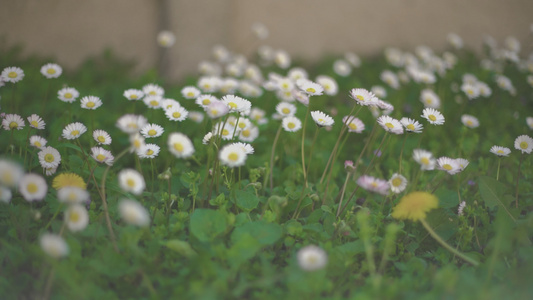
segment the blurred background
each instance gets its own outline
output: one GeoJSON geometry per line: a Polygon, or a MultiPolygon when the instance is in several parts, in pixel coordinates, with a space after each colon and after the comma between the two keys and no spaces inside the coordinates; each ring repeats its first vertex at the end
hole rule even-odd
{"type": "Polygon", "coordinates": [[[287,51],[293,58],[312,61],[327,55],[342,55],[349,51],[362,56],[382,53],[384,47],[393,46],[409,51],[422,44],[439,51],[449,48],[446,36],[452,31],[462,37],[466,48],[480,52],[484,35],[490,35],[500,44],[510,35],[522,42],[522,57],[532,50],[533,0],[525,0],[304,0],[89,0],[0,0],[0,37],[2,47],[22,46],[23,55],[36,54],[50,58],[67,69],[77,68],[88,56],[99,55],[108,48],[122,59],[135,61],[137,73],[156,68],[172,81],[179,80],[188,74],[196,74],[200,61],[212,59],[212,50],[215,45],[222,45],[231,51],[251,56],[258,46],[266,45],[287,51]],[[172,31],[176,41],[171,48],[160,47],[156,41],[158,33],[164,30],[172,31]],[[253,23],[262,23],[268,30],[268,35],[260,39],[252,32],[253,23]]]}

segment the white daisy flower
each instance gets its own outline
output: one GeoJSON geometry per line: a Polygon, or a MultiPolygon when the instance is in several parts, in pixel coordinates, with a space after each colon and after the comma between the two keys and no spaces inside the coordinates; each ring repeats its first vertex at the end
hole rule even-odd
{"type": "Polygon", "coordinates": [[[250,127],[241,131],[239,135],[239,140],[240,140],[244,142],[248,142],[250,143],[254,141],[259,135],[259,130],[257,127],[253,126],[250,127]]]}
{"type": "Polygon", "coordinates": [[[295,132],[301,129],[302,125],[301,121],[296,117],[294,116],[290,116],[288,117],[284,117],[282,120],[282,125],[285,131],[290,132],[295,132]]]}
{"type": "Polygon", "coordinates": [[[276,105],[276,111],[283,117],[287,117],[292,116],[296,113],[296,109],[297,109],[295,105],[291,103],[285,102],[281,102],[276,105]]]}
{"type": "Polygon", "coordinates": [[[460,171],[462,171],[468,166],[469,162],[467,159],[461,158],[456,158],[455,160],[459,167],[460,171]]]}
{"type": "Polygon", "coordinates": [[[477,118],[473,116],[464,114],[466,115],[464,115],[461,116],[461,121],[463,124],[464,125],[469,128],[475,128],[479,127],[479,122],[477,118]]]}
{"type": "Polygon", "coordinates": [[[40,70],[41,74],[47,78],[50,79],[54,78],[58,78],[62,73],[62,68],[58,65],[53,63],[50,63],[43,65],[40,70]]]}
{"type": "Polygon", "coordinates": [[[399,80],[395,73],[389,70],[385,70],[380,74],[380,78],[383,82],[387,83],[390,87],[394,89],[398,89],[400,87],[399,80]]]}
{"type": "Polygon", "coordinates": [[[458,209],[458,216],[462,216],[464,212],[464,209],[466,205],[466,203],[467,202],[463,201],[459,204],[458,209]]]}
{"type": "Polygon", "coordinates": [[[188,111],[183,107],[172,107],[174,108],[167,109],[165,112],[166,117],[171,121],[176,121],[180,122],[185,120],[186,119],[188,115],[188,111]]]}
{"type": "Polygon", "coordinates": [[[101,145],[110,145],[112,141],[112,139],[110,136],[106,131],[102,130],[94,130],[93,133],[93,137],[96,142],[101,145]]]}
{"type": "Polygon", "coordinates": [[[421,170],[433,170],[435,167],[436,161],[433,157],[432,153],[428,151],[421,149],[414,149],[413,152],[413,158],[416,162],[420,164],[421,168],[421,170]]]}
{"type": "Polygon", "coordinates": [[[508,77],[501,75],[500,75],[496,77],[496,82],[499,87],[504,90],[508,91],[512,94],[514,94],[515,90],[515,89],[511,81],[508,77]]]}
{"type": "Polygon", "coordinates": [[[86,209],[83,205],[77,204],[71,204],[68,208],[65,213],[65,222],[68,229],[72,232],[76,232],[84,230],[87,226],[89,222],[89,217],[88,213],[86,209]]]}
{"type": "Polygon", "coordinates": [[[469,99],[470,100],[477,98],[480,94],[480,92],[477,85],[475,84],[464,83],[463,85],[462,83],[461,89],[467,96],[469,99]]]}
{"type": "Polygon", "coordinates": [[[247,155],[243,147],[239,145],[233,144],[228,144],[222,148],[219,152],[219,158],[222,164],[232,168],[235,167],[239,167],[244,165],[247,157],[247,155]]]}
{"type": "Polygon", "coordinates": [[[135,151],[139,151],[144,145],[145,147],[145,139],[139,132],[132,134],[129,138],[131,146],[131,152],[135,151]]]}
{"type": "Polygon", "coordinates": [[[427,108],[439,109],[440,107],[441,102],[439,97],[438,96],[433,90],[429,89],[425,89],[421,91],[420,100],[424,105],[427,108]]]}
{"type": "Polygon", "coordinates": [[[423,125],[421,124],[417,121],[416,120],[404,117],[404,118],[401,119],[400,122],[404,127],[407,132],[421,133],[423,129],[423,125]]]}
{"type": "Polygon", "coordinates": [[[129,192],[135,195],[140,195],[146,187],[145,182],[143,177],[140,173],[133,169],[122,169],[118,174],[119,185],[123,191],[129,192]]]}
{"type": "Polygon", "coordinates": [[[58,91],[58,97],[61,101],[65,102],[70,103],[74,102],[79,96],[79,92],[74,88],[66,87],[58,91]]]}
{"type": "Polygon", "coordinates": [[[422,115],[420,116],[428,120],[430,124],[436,125],[440,125],[444,124],[445,120],[444,116],[438,111],[432,108],[425,108],[422,115]]]}
{"type": "Polygon", "coordinates": [[[221,101],[217,101],[209,104],[206,110],[207,115],[212,119],[215,119],[221,117],[225,115],[229,112],[229,107],[221,101]]]}
{"type": "Polygon", "coordinates": [[[219,99],[214,96],[207,94],[203,94],[205,95],[200,95],[196,98],[195,103],[202,107],[204,109],[208,107],[211,103],[219,101],[219,99]]]}
{"type": "Polygon", "coordinates": [[[46,168],[44,169],[45,173],[46,176],[50,176],[55,174],[57,171],[57,167],[53,167],[51,168],[46,168]]]}
{"type": "Polygon", "coordinates": [[[361,133],[365,128],[365,126],[363,122],[359,119],[353,116],[344,116],[342,122],[343,120],[343,124],[344,124],[348,127],[348,131],[350,132],[361,133]]]}
{"type": "Polygon", "coordinates": [[[389,193],[390,187],[388,182],[384,180],[372,177],[373,176],[363,175],[357,179],[357,184],[363,188],[363,189],[383,195],[387,195],[389,193]]]}
{"type": "Polygon", "coordinates": [[[453,175],[458,173],[462,170],[461,169],[457,161],[448,157],[441,157],[437,159],[437,167],[439,170],[443,170],[447,172],[451,175],[453,175]]]}
{"type": "Polygon", "coordinates": [[[12,197],[12,193],[10,189],[6,187],[0,185],[0,202],[5,203],[7,203],[6,204],[10,202],[12,197]]]}
{"type": "Polygon", "coordinates": [[[304,92],[308,95],[311,96],[322,95],[324,90],[324,88],[319,84],[306,79],[300,79],[296,81],[297,86],[304,92]]]}
{"type": "Polygon", "coordinates": [[[356,54],[352,52],[349,52],[345,53],[344,57],[352,66],[357,68],[361,66],[361,61],[360,57],[356,54]]]}
{"type": "Polygon", "coordinates": [[[206,145],[209,144],[209,143],[211,139],[214,135],[213,136],[212,132],[207,132],[209,133],[205,134],[202,140],[202,144],[206,145]]]}
{"type": "Polygon", "coordinates": [[[140,90],[136,89],[129,89],[124,91],[123,96],[127,99],[132,101],[136,101],[140,100],[144,97],[144,93],[140,90]]]}
{"type": "Polygon", "coordinates": [[[157,41],[158,45],[165,48],[169,48],[173,46],[176,40],[175,36],[172,32],[167,30],[162,30],[164,31],[159,32],[157,36],[157,41]]]}
{"type": "Polygon", "coordinates": [[[9,131],[10,130],[22,130],[25,125],[25,123],[21,116],[20,116],[16,114],[7,114],[2,121],[2,126],[5,130],[9,131]]]}
{"type": "Polygon", "coordinates": [[[279,78],[279,79],[275,81],[277,86],[277,89],[281,91],[287,91],[289,92],[293,90],[295,85],[294,81],[292,79],[288,78],[279,78]]]}
{"type": "Polygon", "coordinates": [[[273,58],[274,62],[279,68],[283,69],[287,69],[291,64],[291,58],[289,54],[286,51],[282,50],[278,50],[274,53],[273,58]]]}
{"type": "Polygon", "coordinates": [[[328,258],[326,252],[321,248],[317,246],[313,245],[309,245],[300,249],[297,253],[297,260],[300,268],[306,271],[313,271],[317,270],[322,269],[327,265],[328,258]]]}
{"type": "Polygon", "coordinates": [[[69,248],[68,245],[62,237],[56,234],[44,233],[40,238],[40,245],[44,252],[48,255],[56,259],[58,259],[67,256],[69,252],[69,248]]]}
{"type": "Polygon", "coordinates": [[[41,152],[40,150],[38,154],[39,161],[42,167],[45,168],[57,168],[61,162],[61,156],[59,152],[59,151],[52,147],[48,146],[41,148],[41,152]]]}
{"type": "Polygon", "coordinates": [[[225,78],[221,80],[219,92],[223,94],[233,94],[236,92],[240,85],[240,83],[237,79],[233,78],[229,77],[231,78],[225,78]]]}
{"type": "Polygon", "coordinates": [[[366,106],[372,106],[377,104],[377,98],[370,92],[365,89],[359,88],[355,88],[350,91],[350,97],[356,101],[359,105],[366,106]]]}
{"type": "Polygon", "coordinates": [[[219,135],[225,140],[231,140],[235,132],[236,135],[239,134],[237,129],[229,123],[227,122],[220,122],[215,125],[213,130],[213,134],[218,135],[219,135]]]}
{"type": "Polygon", "coordinates": [[[197,86],[205,93],[212,93],[217,92],[220,87],[221,83],[221,81],[219,77],[215,76],[211,76],[207,77],[202,77],[198,79],[197,86]]]}
{"type": "Polygon", "coordinates": [[[151,123],[153,124],[148,124],[143,127],[140,132],[145,138],[153,138],[158,137],[162,135],[164,131],[163,127],[157,124],[151,123]]]}
{"type": "Polygon", "coordinates": [[[371,92],[377,97],[381,99],[383,99],[387,97],[387,92],[385,88],[381,86],[377,85],[371,87],[371,92]]]}
{"type": "Polygon", "coordinates": [[[10,82],[15,83],[23,79],[24,75],[25,75],[22,69],[18,67],[5,67],[0,75],[0,78],[5,82],[10,82]]]}
{"type": "Polygon", "coordinates": [[[41,148],[47,145],[47,140],[42,137],[34,135],[35,136],[31,136],[29,140],[30,144],[31,145],[35,147],[40,149],[41,148]]]}
{"type": "Polygon", "coordinates": [[[0,185],[13,188],[17,185],[24,174],[23,168],[18,164],[14,162],[8,160],[0,159],[0,185]]]}
{"type": "Polygon", "coordinates": [[[507,158],[511,152],[511,150],[510,149],[506,147],[498,146],[495,145],[491,147],[490,152],[498,156],[503,157],[501,156],[506,156],[507,158]]]}
{"type": "Polygon", "coordinates": [[[336,60],[333,65],[333,69],[336,74],[340,76],[345,77],[351,74],[352,70],[352,68],[350,64],[346,61],[342,59],[338,59],[340,60],[336,60]]]}
{"type": "Polygon", "coordinates": [[[268,28],[263,24],[261,23],[255,23],[253,24],[252,25],[252,31],[257,38],[261,40],[263,40],[267,38],[269,34],[268,28]]]}
{"type": "Polygon", "coordinates": [[[287,77],[294,81],[298,81],[300,79],[308,79],[308,74],[306,70],[300,67],[292,67],[287,73],[287,77]]]}
{"type": "Polygon", "coordinates": [[[145,95],[148,96],[157,96],[162,97],[164,94],[164,89],[158,85],[154,84],[148,84],[144,86],[143,86],[142,90],[145,95]]]}
{"type": "Polygon", "coordinates": [[[188,118],[196,123],[201,123],[204,119],[204,114],[200,112],[196,111],[189,111],[188,118]]]}
{"type": "Polygon", "coordinates": [[[480,95],[484,97],[488,97],[491,96],[492,92],[492,91],[488,84],[478,81],[480,82],[476,82],[476,86],[479,91],[480,95]]]}
{"type": "Polygon", "coordinates": [[[20,178],[18,189],[27,202],[40,201],[45,198],[48,188],[45,179],[41,176],[33,173],[29,173],[24,175],[20,178]]]}
{"type": "Polygon", "coordinates": [[[102,102],[100,98],[95,96],[84,96],[86,97],[82,97],[80,101],[81,105],[81,108],[92,110],[94,110],[101,106],[102,104],[102,102]]]}
{"type": "Polygon", "coordinates": [[[407,182],[408,183],[406,178],[400,174],[394,173],[396,174],[393,174],[389,181],[390,188],[392,192],[397,194],[403,192],[407,186],[407,182]]]}
{"type": "Polygon", "coordinates": [[[68,140],[78,139],[81,135],[87,131],[87,127],[81,123],[80,122],[77,122],[69,124],[63,129],[62,135],[63,137],[64,138],[68,140]]]}
{"type": "Polygon", "coordinates": [[[526,117],[526,122],[527,126],[531,129],[533,129],[533,117],[526,117]]]}
{"type": "Polygon", "coordinates": [[[157,96],[147,95],[147,96],[143,98],[143,101],[148,108],[154,109],[158,109],[162,107],[162,103],[163,99],[161,96],[157,96]]]}
{"type": "Polygon", "coordinates": [[[463,41],[461,37],[455,33],[449,33],[447,37],[447,39],[448,43],[456,49],[460,49],[463,48],[463,41]]]}
{"type": "Polygon", "coordinates": [[[386,131],[389,132],[396,134],[403,134],[403,128],[401,123],[397,120],[385,115],[381,116],[377,119],[378,124],[386,131]]]}
{"type": "Polygon", "coordinates": [[[91,156],[99,163],[104,163],[108,165],[113,165],[114,159],[114,157],[110,151],[106,150],[101,147],[92,147],[91,150],[91,156]]]}
{"type": "Polygon", "coordinates": [[[116,126],[123,132],[128,134],[132,134],[136,133],[143,127],[147,124],[147,119],[143,116],[141,115],[127,114],[120,117],[117,121],[116,126]]]}
{"type": "Polygon", "coordinates": [[[324,75],[317,76],[316,81],[316,82],[322,86],[326,95],[333,96],[337,95],[338,91],[338,85],[336,81],[332,78],[328,76],[324,75]]]}
{"type": "Polygon", "coordinates": [[[141,227],[145,227],[149,225],[150,221],[150,217],[148,212],[145,207],[140,204],[139,202],[127,199],[122,199],[119,204],[119,212],[123,220],[128,224],[137,226],[141,227]]]}
{"type": "MultiPolygon", "coordinates": [[[[269,121],[264,117],[266,116],[266,112],[260,108],[252,107],[250,113],[249,117],[254,121],[258,123],[259,124],[264,124],[269,121]]],[[[533,122],[533,117],[532,120],[533,122]]]]}
{"type": "Polygon", "coordinates": [[[242,112],[250,109],[251,107],[251,102],[247,100],[237,96],[233,95],[227,95],[223,97],[222,96],[221,101],[228,106],[230,112],[242,112]]]}
{"type": "Polygon", "coordinates": [[[530,137],[526,135],[521,135],[515,139],[514,145],[515,149],[516,149],[524,153],[530,154],[532,152],[533,148],[533,139],[530,137]]]}
{"type": "Polygon", "coordinates": [[[201,93],[199,89],[193,86],[187,86],[183,88],[182,87],[181,93],[184,98],[189,99],[196,99],[200,94],[201,93]]]}
{"type": "Polygon", "coordinates": [[[241,146],[244,150],[244,152],[248,155],[253,154],[255,150],[254,149],[250,144],[241,142],[237,142],[232,144],[232,145],[236,145],[241,146]]]}
{"type": "Polygon", "coordinates": [[[161,107],[165,110],[171,109],[173,108],[177,108],[181,107],[181,104],[177,101],[175,99],[167,98],[163,98],[161,102],[161,107]]]}
{"type": "Polygon", "coordinates": [[[332,126],[334,124],[334,120],[328,115],[320,111],[312,111],[311,114],[311,116],[317,125],[320,127],[332,126]]]}
{"type": "Polygon", "coordinates": [[[154,144],[146,144],[142,146],[141,146],[139,150],[137,150],[137,155],[141,158],[149,158],[151,159],[157,157],[160,151],[160,147],[158,145],[154,144]]]}
{"type": "Polygon", "coordinates": [[[45,123],[42,119],[42,118],[37,115],[37,114],[33,114],[27,118],[28,122],[30,127],[41,130],[42,129],[44,129],[46,124],[45,123]]]}
{"type": "Polygon", "coordinates": [[[192,143],[190,139],[185,135],[181,133],[171,133],[168,137],[168,145],[170,152],[178,158],[187,158],[193,155],[195,151],[192,143]]]}
{"type": "Polygon", "coordinates": [[[83,204],[87,202],[89,200],[90,196],[89,192],[85,190],[78,187],[72,186],[68,186],[62,188],[57,191],[57,195],[58,199],[61,203],[72,204],[83,204]]]}

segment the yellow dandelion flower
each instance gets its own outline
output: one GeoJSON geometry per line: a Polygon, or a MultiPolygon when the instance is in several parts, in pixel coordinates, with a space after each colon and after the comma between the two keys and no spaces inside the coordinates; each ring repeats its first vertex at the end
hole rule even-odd
{"type": "Polygon", "coordinates": [[[426,218],[426,213],[431,210],[438,207],[438,198],[432,194],[425,192],[413,192],[404,196],[400,201],[394,208],[392,213],[392,217],[399,219],[409,219],[413,221],[417,221],[422,220],[426,218]]]}
{"type": "Polygon", "coordinates": [[[52,183],[52,187],[57,190],[61,189],[65,187],[76,187],[81,189],[86,190],[86,184],[82,178],[78,175],[74,173],[63,173],[58,175],[54,178],[52,183]]]}

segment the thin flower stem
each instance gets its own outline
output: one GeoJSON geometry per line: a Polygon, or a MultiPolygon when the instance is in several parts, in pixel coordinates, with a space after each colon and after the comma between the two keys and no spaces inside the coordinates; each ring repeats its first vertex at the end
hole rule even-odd
{"type": "Polygon", "coordinates": [[[515,205],[517,209],[518,207],[518,196],[519,192],[518,189],[519,185],[520,173],[521,166],[524,156],[524,154],[522,154],[520,158],[517,174],[516,183],[516,187],[515,198],[516,198],[515,205]]]}
{"type": "Polygon", "coordinates": [[[498,159],[498,164],[497,173],[496,180],[499,181],[500,166],[501,162],[501,158],[498,159]]]}
{"type": "Polygon", "coordinates": [[[53,221],[54,221],[63,206],[63,203],[60,203],[60,204],[56,210],[54,214],[50,220],[47,224],[44,229],[46,231],[50,226],[52,222],[53,221]]]}
{"type": "Polygon", "coordinates": [[[42,100],[41,115],[45,114],[44,113],[47,105],[47,100],[50,88],[50,80],[45,81],[47,82],[46,86],[45,95],[43,101],[42,100]]]}
{"type": "Polygon", "coordinates": [[[306,184],[305,187],[307,187],[307,182],[305,166],[305,152],[304,148],[305,134],[308,117],[310,114],[310,105],[308,105],[307,108],[306,116],[305,117],[303,126],[302,131],[301,148],[302,168],[303,171],[305,184],[306,184]]]}
{"type": "Polygon", "coordinates": [[[29,126],[29,128],[26,140],[26,144],[24,156],[24,165],[26,168],[26,162],[28,150],[29,141],[30,135],[32,129],[33,128],[29,126]]]}
{"type": "MultiPolygon", "coordinates": [[[[337,158],[339,153],[339,151],[337,151],[337,152],[333,158],[333,164],[331,165],[330,172],[328,173],[325,191],[324,190],[324,195],[322,200],[322,204],[324,204],[326,199],[327,193],[329,189],[329,185],[331,180],[331,178],[333,171],[333,165],[337,158]]],[[[346,135],[339,149],[341,149],[342,150],[346,141],[347,141],[348,135],[346,135]]]]}
{"type": "Polygon", "coordinates": [[[310,150],[308,158],[309,163],[308,164],[306,170],[305,168],[306,173],[304,177],[306,181],[305,184],[306,187],[308,184],[307,179],[308,181],[308,174],[311,164],[312,160],[312,156],[314,149],[315,144],[318,134],[320,127],[317,126],[313,139],[310,150]]]}
{"type": "MultiPolygon", "coordinates": [[[[104,212],[106,220],[106,224],[108,228],[111,237],[111,241],[114,249],[117,254],[119,251],[118,246],[116,242],[116,238],[114,232],[112,228],[109,212],[106,199],[106,192],[105,188],[106,178],[109,171],[111,167],[111,165],[109,165],[105,170],[102,177],[101,184],[101,197],[104,208],[104,212]]],[[[131,150],[127,148],[121,152],[115,159],[115,163],[123,156],[131,150]]]]}
{"type": "Polygon", "coordinates": [[[426,221],[425,219],[421,219],[420,221],[425,228],[432,237],[440,244],[449,251],[455,255],[456,255],[474,266],[478,266],[479,264],[480,263],[460,252],[456,249],[452,247],[441,238],[429,225],[426,221]]]}
{"type": "Polygon", "coordinates": [[[399,170],[398,172],[401,176],[402,166],[402,161],[403,153],[407,137],[407,134],[405,134],[404,139],[402,145],[399,161],[399,170]]]}
{"type": "Polygon", "coordinates": [[[270,160],[269,169],[270,191],[272,194],[273,186],[273,175],[274,159],[275,149],[281,132],[282,126],[282,124],[281,123],[277,131],[272,147],[270,160]]]}
{"type": "Polygon", "coordinates": [[[342,205],[343,200],[345,193],[346,187],[352,174],[354,173],[350,172],[347,176],[345,180],[344,184],[342,188],[340,199],[338,207],[336,216],[337,216],[341,213],[340,212],[342,205]]]}

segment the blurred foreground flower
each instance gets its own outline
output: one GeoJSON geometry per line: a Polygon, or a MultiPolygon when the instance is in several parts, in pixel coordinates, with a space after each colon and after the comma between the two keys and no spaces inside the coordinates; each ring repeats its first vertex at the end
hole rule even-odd
{"type": "Polygon", "coordinates": [[[321,248],[317,246],[313,245],[309,245],[299,250],[297,254],[298,263],[301,268],[306,271],[312,271],[321,269],[325,267],[327,263],[327,255],[325,251],[321,248]]]}

